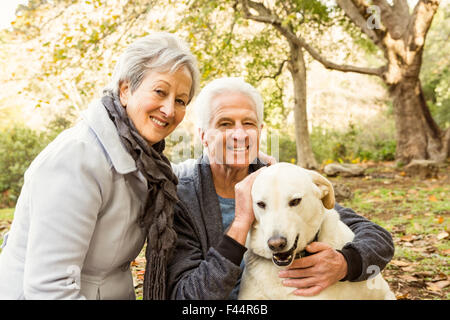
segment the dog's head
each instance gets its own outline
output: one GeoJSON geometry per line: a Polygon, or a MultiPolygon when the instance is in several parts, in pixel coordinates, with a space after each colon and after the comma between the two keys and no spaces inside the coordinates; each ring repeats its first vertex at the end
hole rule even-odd
{"type": "Polygon", "coordinates": [[[255,219],[247,244],[250,249],[259,255],[272,260],[277,266],[290,266],[297,252],[303,251],[307,244],[313,240],[323,220],[325,209],[333,209],[335,200],[333,188],[330,182],[315,171],[307,170],[295,165],[287,163],[279,163],[269,167],[256,177],[251,192],[252,196],[255,219]]]}

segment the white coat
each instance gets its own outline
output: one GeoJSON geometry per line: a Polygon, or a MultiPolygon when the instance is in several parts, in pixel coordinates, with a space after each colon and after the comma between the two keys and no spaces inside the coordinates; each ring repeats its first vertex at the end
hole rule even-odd
{"type": "Polygon", "coordinates": [[[13,222],[0,256],[0,299],[135,299],[132,275],[129,267],[144,245],[146,233],[137,225],[137,218],[143,207],[147,192],[146,180],[137,170],[135,162],[122,145],[117,130],[100,101],[95,101],[82,115],[81,120],[73,127],[63,132],[38,155],[26,172],[23,187],[15,210],[13,222]]]}

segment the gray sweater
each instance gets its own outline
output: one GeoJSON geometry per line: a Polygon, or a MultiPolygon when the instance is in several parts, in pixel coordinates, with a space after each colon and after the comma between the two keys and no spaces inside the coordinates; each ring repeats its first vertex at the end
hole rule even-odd
{"type": "MultiPolygon", "coordinates": [[[[246,248],[224,234],[219,203],[213,182],[211,171],[207,156],[202,156],[197,160],[196,164],[179,176],[178,193],[180,200],[175,209],[174,228],[178,235],[177,245],[168,267],[168,288],[171,299],[186,299],[199,300],[227,299],[233,289],[240,279],[241,273],[240,263],[246,248]]],[[[357,281],[367,280],[372,273],[367,272],[369,266],[376,265],[381,271],[391,259],[394,253],[394,247],[391,235],[386,230],[353,212],[352,210],[336,204],[335,209],[339,212],[341,220],[350,227],[355,234],[354,240],[339,251],[344,255],[348,265],[348,275],[342,280],[357,281]]],[[[250,165],[249,172],[253,172],[264,165],[259,161],[255,164],[250,165]]]]}

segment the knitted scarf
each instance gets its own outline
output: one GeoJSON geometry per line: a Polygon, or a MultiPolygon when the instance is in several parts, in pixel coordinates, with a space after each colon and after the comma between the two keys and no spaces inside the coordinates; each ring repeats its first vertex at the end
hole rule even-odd
{"type": "Polygon", "coordinates": [[[145,204],[145,208],[143,212],[138,218],[139,225],[146,230],[147,235],[146,262],[143,291],[143,300],[161,300],[167,298],[166,285],[167,262],[173,250],[176,240],[176,234],[173,228],[173,208],[178,199],[176,191],[177,179],[173,172],[169,161],[162,152],[165,147],[165,141],[163,140],[151,146],[147,142],[138,132],[132,121],[127,115],[125,108],[121,104],[119,98],[111,92],[106,92],[101,101],[116,127],[122,143],[134,160],[138,169],[146,178],[149,191],[145,204]]]}

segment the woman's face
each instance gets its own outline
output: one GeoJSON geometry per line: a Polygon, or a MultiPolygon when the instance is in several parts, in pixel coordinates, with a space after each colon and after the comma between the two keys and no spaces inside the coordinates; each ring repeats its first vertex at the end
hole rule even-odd
{"type": "Polygon", "coordinates": [[[184,117],[186,106],[189,100],[189,95],[192,83],[192,78],[190,73],[186,67],[181,67],[174,73],[151,71],[146,72],[145,76],[140,86],[132,93],[128,82],[122,83],[120,87],[120,100],[122,105],[126,108],[126,112],[140,134],[151,145],[157,143],[169,135],[178,125],[184,117]]]}
{"type": "Polygon", "coordinates": [[[225,93],[217,96],[212,99],[212,116],[210,120],[209,127],[202,135],[203,144],[208,147],[209,159],[216,163],[236,168],[245,167],[249,165],[257,156],[259,148],[259,139],[262,126],[258,128],[258,121],[255,106],[252,100],[247,95],[237,92],[233,93],[225,93]]]}

